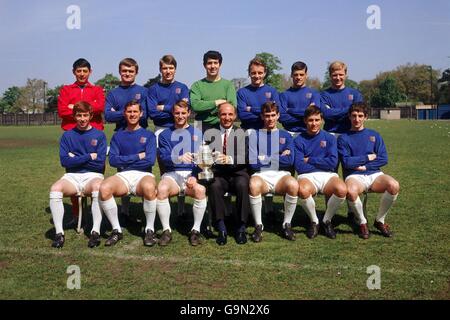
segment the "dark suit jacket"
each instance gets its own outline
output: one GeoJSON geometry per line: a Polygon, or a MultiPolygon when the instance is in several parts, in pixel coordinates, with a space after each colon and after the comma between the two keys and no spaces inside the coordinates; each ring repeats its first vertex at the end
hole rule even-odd
{"type": "MultiPolygon", "coordinates": [[[[215,176],[228,177],[246,175],[248,176],[249,169],[248,162],[249,164],[248,149],[248,138],[246,135],[244,130],[233,126],[231,131],[227,139],[227,155],[232,156],[233,160],[233,164],[215,164],[212,166],[212,170],[215,176]]],[[[209,141],[214,151],[219,151],[221,154],[223,151],[223,145],[221,140],[219,140],[220,145],[220,149],[218,150],[214,147],[215,143],[214,137],[209,141]]],[[[219,124],[214,128],[220,131],[219,124]]],[[[222,139],[221,138],[216,136],[216,138],[222,139]]]]}

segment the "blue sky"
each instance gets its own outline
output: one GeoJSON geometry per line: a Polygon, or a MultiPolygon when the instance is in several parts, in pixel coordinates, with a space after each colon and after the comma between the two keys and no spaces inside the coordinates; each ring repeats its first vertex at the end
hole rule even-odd
{"type": "Polygon", "coordinates": [[[221,51],[224,58],[221,75],[225,78],[245,77],[248,62],[255,54],[263,51],[273,53],[281,59],[284,74],[288,74],[292,63],[300,59],[308,64],[310,76],[316,76],[322,80],[328,61],[342,60],[348,63],[350,78],[357,81],[374,78],[379,72],[390,70],[408,62],[426,64],[442,70],[450,67],[450,0],[416,0],[315,0],[311,1],[297,0],[264,1],[258,0],[229,0],[223,1],[189,0],[117,1],[95,0],[48,1],[0,0],[0,27],[1,59],[0,94],[10,86],[24,86],[27,78],[40,78],[46,80],[50,87],[73,82],[71,67],[73,61],[80,57],[88,58],[93,67],[92,83],[107,73],[113,73],[117,76],[118,62],[125,57],[134,57],[141,67],[137,82],[142,83],[158,74],[158,61],[163,54],[172,53],[179,63],[176,79],[190,86],[194,81],[203,77],[202,54],[210,49],[221,51]],[[370,15],[366,11],[370,5],[379,5],[381,16],[381,30],[368,30],[366,23],[370,15]],[[81,30],[69,30],[65,24],[70,15],[66,11],[71,4],[80,7],[81,30]]]}

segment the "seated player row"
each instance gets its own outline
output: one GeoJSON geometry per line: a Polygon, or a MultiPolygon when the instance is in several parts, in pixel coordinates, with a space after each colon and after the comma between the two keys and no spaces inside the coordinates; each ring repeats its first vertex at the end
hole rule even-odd
{"type": "MultiPolygon", "coordinates": [[[[367,107],[363,104],[354,104],[349,111],[352,127],[350,133],[339,136],[338,145],[334,136],[321,129],[323,117],[319,108],[313,105],[307,108],[305,115],[306,131],[294,140],[288,132],[277,128],[277,122],[280,115],[277,105],[270,101],[261,107],[261,117],[265,126],[260,130],[252,130],[249,135],[233,126],[236,116],[235,108],[226,102],[218,106],[220,123],[216,130],[206,131],[203,137],[208,138],[214,152],[218,154],[213,169],[217,178],[208,190],[220,235],[216,240],[219,245],[227,244],[227,234],[218,200],[227,190],[221,189],[223,174],[232,178],[237,171],[237,199],[239,228],[236,233],[236,241],[240,244],[247,243],[245,207],[249,205],[255,222],[255,230],[251,238],[256,242],[262,241],[261,195],[271,192],[285,196],[284,207],[283,235],[290,240],[296,240],[290,224],[296,209],[298,197],[311,222],[307,232],[309,239],[317,236],[319,223],[315,210],[314,195],[322,193],[329,197],[323,223],[325,234],[330,238],[336,238],[331,222],[332,218],[346,197],[356,213],[360,224],[360,236],[367,240],[369,233],[358,194],[368,190],[384,193],[374,225],[385,236],[391,236],[391,232],[384,220],[399,191],[399,183],[379,169],[387,163],[387,154],[382,138],[374,131],[363,127],[367,116],[367,107]],[[344,170],[345,184],[335,173],[338,163],[338,148],[344,170]],[[297,180],[289,173],[293,165],[299,175],[297,180]],[[248,165],[253,173],[250,178],[248,165]]],[[[206,189],[194,178],[199,169],[193,162],[193,155],[203,140],[201,131],[188,124],[190,105],[182,99],[176,103],[172,111],[174,126],[160,132],[158,149],[161,161],[166,166],[158,186],[151,171],[157,154],[155,134],[139,126],[139,121],[143,111],[139,103],[133,100],[126,104],[124,111],[126,128],[117,131],[111,139],[109,158],[110,165],[118,169],[118,173],[103,180],[106,157],[106,138],[103,132],[93,128],[89,121],[93,118],[92,107],[87,103],[82,101],[75,104],[73,110],[76,126],[62,135],[60,146],[60,158],[62,166],[66,168],[66,174],[50,188],[50,206],[56,231],[52,247],[61,248],[65,241],[62,223],[64,214],[63,197],[83,194],[92,196],[93,226],[88,245],[94,247],[100,245],[100,227],[103,211],[114,229],[104,245],[110,246],[116,244],[123,236],[118,217],[117,206],[114,198],[132,194],[143,197],[143,207],[146,218],[144,245],[151,246],[155,244],[167,245],[172,239],[169,221],[170,213],[169,197],[177,195],[182,190],[194,199],[193,209],[194,223],[189,236],[190,243],[195,246],[201,243],[200,227],[206,207],[206,189]],[[153,227],[157,211],[163,228],[162,236],[158,238],[153,227]]]]}

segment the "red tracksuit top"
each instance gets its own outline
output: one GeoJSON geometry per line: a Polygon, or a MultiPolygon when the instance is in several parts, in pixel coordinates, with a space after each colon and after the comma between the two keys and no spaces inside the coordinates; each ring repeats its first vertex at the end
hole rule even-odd
{"type": "Polygon", "coordinates": [[[74,104],[79,101],[86,101],[93,107],[93,117],[90,123],[95,128],[102,131],[104,128],[102,114],[104,112],[105,98],[102,87],[98,86],[95,86],[88,82],[87,82],[82,90],[76,82],[72,84],[63,86],[60,90],[58,98],[58,116],[62,119],[61,128],[66,131],[72,129],[77,125],[73,117],[72,110],[68,108],[68,104],[74,104]]]}

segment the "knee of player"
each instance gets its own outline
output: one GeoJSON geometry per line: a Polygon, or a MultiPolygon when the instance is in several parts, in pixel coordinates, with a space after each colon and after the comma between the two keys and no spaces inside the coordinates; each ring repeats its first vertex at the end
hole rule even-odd
{"type": "Polygon", "coordinates": [[[112,196],[113,192],[113,190],[112,186],[108,183],[101,183],[99,189],[99,199],[103,201],[108,199],[112,196]]]}
{"type": "Polygon", "coordinates": [[[292,179],[288,179],[286,182],[286,189],[287,193],[293,196],[295,196],[298,194],[299,190],[299,186],[297,182],[293,177],[292,179]]]}
{"type": "Polygon", "coordinates": [[[338,197],[341,198],[347,197],[346,196],[348,192],[347,187],[345,184],[346,183],[340,183],[336,186],[334,194],[338,197]]]}
{"type": "Polygon", "coordinates": [[[389,181],[387,190],[390,194],[394,195],[399,193],[400,189],[400,187],[399,182],[393,179],[390,181],[389,181]]]}
{"type": "Polygon", "coordinates": [[[53,184],[50,189],[50,192],[62,192],[62,185],[57,182],[53,184]]]}
{"type": "Polygon", "coordinates": [[[143,186],[143,191],[145,196],[152,197],[154,197],[156,194],[156,188],[154,184],[152,183],[145,183],[143,186]]]}
{"type": "Polygon", "coordinates": [[[167,198],[168,198],[169,194],[169,186],[163,183],[160,183],[157,188],[157,197],[159,200],[163,200],[167,198]]]}
{"type": "Polygon", "coordinates": [[[252,196],[256,196],[261,194],[262,185],[260,180],[255,178],[251,178],[249,184],[249,189],[250,193],[252,196]]]}
{"type": "Polygon", "coordinates": [[[305,199],[312,195],[312,193],[310,189],[307,185],[301,184],[299,184],[298,189],[298,196],[303,199],[305,199]]]}
{"type": "Polygon", "coordinates": [[[197,184],[194,189],[194,194],[196,199],[202,200],[202,199],[206,198],[206,189],[203,185],[197,184]]]}

